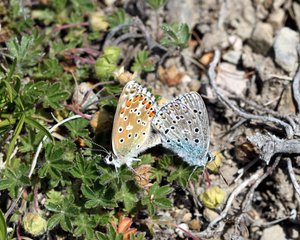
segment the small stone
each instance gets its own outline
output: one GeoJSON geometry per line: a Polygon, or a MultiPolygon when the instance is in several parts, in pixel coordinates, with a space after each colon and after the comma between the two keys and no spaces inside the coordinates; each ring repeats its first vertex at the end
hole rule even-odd
{"type": "Polygon", "coordinates": [[[230,45],[232,45],[233,50],[240,51],[243,49],[243,42],[241,38],[235,35],[232,35],[228,37],[228,42],[229,40],[230,45]]]}
{"type": "Polygon", "coordinates": [[[278,30],[282,28],[286,15],[285,16],[285,11],[283,9],[279,8],[279,9],[274,10],[269,16],[267,21],[272,25],[275,30],[278,30]]]}
{"type": "Polygon", "coordinates": [[[243,50],[242,58],[243,66],[246,68],[251,68],[255,69],[259,63],[263,61],[264,57],[263,56],[259,54],[253,53],[252,49],[249,45],[245,45],[244,49],[243,50]]]}
{"type": "Polygon", "coordinates": [[[177,226],[180,228],[176,228],[175,231],[180,238],[184,238],[185,236],[185,232],[180,229],[182,229],[186,231],[190,230],[189,229],[188,225],[186,223],[182,223],[177,226]]]}
{"type": "Polygon", "coordinates": [[[193,79],[192,80],[189,84],[188,82],[188,86],[190,90],[191,91],[196,91],[198,92],[201,86],[201,82],[199,80],[193,79]]]}
{"type": "Polygon", "coordinates": [[[189,27],[190,31],[192,29],[198,21],[197,18],[199,18],[199,15],[194,11],[195,9],[195,5],[197,1],[193,0],[186,0],[184,1],[168,1],[166,6],[168,10],[167,19],[168,22],[177,22],[186,23],[189,27]]]}
{"type": "Polygon", "coordinates": [[[219,217],[219,214],[216,212],[208,208],[205,208],[203,212],[203,214],[204,218],[208,220],[210,222],[211,222],[218,217],[219,217]]]}
{"type": "Polygon", "coordinates": [[[294,228],[293,228],[291,229],[290,230],[290,235],[292,239],[299,239],[300,235],[299,237],[299,230],[294,228]]]}
{"type": "Polygon", "coordinates": [[[202,223],[201,222],[199,219],[193,219],[189,224],[189,226],[191,230],[200,231],[202,223]]]}
{"type": "Polygon", "coordinates": [[[290,73],[292,73],[296,71],[298,58],[297,53],[297,48],[296,50],[297,45],[299,42],[299,34],[295,31],[291,30],[290,28],[284,27],[278,33],[275,39],[273,47],[274,48],[275,56],[275,60],[277,64],[281,66],[281,68],[290,73]]]}
{"type": "Polygon", "coordinates": [[[276,9],[280,8],[285,2],[286,4],[286,0],[274,0],[273,4],[273,8],[276,9]]]}
{"type": "Polygon", "coordinates": [[[232,27],[236,29],[236,34],[244,40],[249,39],[253,30],[253,27],[256,21],[256,10],[255,10],[251,0],[244,0],[242,1],[228,1],[229,7],[226,9],[230,9],[230,13],[228,15],[227,20],[232,27]]]}
{"type": "Polygon", "coordinates": [[[276,240],[285,240],[286,238],[285,234],[281,226],[279,225],[274,225],[274,226],[264,229],[262,235],[261,240],[274,240],[274,236],[276,240]]]}
{"type": "Polygon", "coordinates": [[[239,61],[241,57],[242,53],[241,51],[229,50],[231,51],[229,51],[224,54],[223,54],[222,58],[226,61],[230,63],[237,64],[238,64],[239,61]]]}
{"type": "Polygon", "coordinates": [[[205,34],[202,41],[202,47],[206,53],[214,50],[217,46],[218,47],[222,49],[225,48],[229,45],[228,42],[228,36],[226,32],[221,30],[216,30],[205,34]]]}
{"type": "Polygon", "coordinates": [[[192,215],[191,213],[188,213],[184,214],[184,215],[182,219],[182,222],[188,223],[187,222],[191,221],[192,215]]]}
{"type": "Polygon", "coordinates": [[[273,43],[273,29],[271,25],[271,24],[268,23],[258,22],[256,25],[252,34],[252,36],[249,42],[252,48],[255,52],[261,53],[265,55],[269,50],[271,47],[273,43]]]}

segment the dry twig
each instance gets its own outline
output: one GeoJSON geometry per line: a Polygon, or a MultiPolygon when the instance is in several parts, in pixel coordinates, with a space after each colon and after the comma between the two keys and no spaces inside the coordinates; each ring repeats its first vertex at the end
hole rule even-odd
{"type": "Polygon", "coordinates": [[[296,179],[296,178],[293,168],[292,163],[290,158],[287,159],[288,167],[288,172],[290,176],[292,183],[295,189],[299,196],[300,196],[300,187],[296,179]]]}

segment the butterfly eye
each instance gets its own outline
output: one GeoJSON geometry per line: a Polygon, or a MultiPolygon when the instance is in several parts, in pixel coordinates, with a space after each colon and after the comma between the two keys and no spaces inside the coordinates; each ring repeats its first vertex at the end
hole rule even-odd
{"type": "Polygon", "coordinates": [[[114,161],[112,154],[110,154],[106,156],[105,159],[106,164],[113,164],[113,159],[114,161]]]}

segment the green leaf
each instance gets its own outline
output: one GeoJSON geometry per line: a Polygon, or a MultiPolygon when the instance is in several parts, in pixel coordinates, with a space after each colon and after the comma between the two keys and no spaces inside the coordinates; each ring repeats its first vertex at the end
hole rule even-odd
{"type": "Polygon", "coordinates": [[[151,187],[149,192],[142,200],[142,204],[147,206],[150,215],[154,215],[155,214],[155,210],[157,207],[164,208],[170,208],[172,207],[172,203],[167,197],[167,195],[171,193],[174,190],[168,186],[163,186],[161,187],[157,184],[159,183],[154,183],[151,187]]]}
{"type": "Polygon", "coordinates": [[[136,194],[137,191],[132,186],[128,187],[126,182],[122,182],[122,184],[121,188],[116,194],[116,200],[119,201],[123,202],[126,210],[128,212],[133,209],[138,201],[136,194]]]}
{"type": "Polygon", "coordinates": [[[114,191],[111,190],[113,189],[106,187],[102,187],[98,189],[94,190],[93,190],[89,187],[85,185],[82,185],[81,190],[83,194],[88,200],[85,204],[85,207],[89,209],[92,208],[96,208],[94,207],[100,206],[104,208],[112,208],[117,206],[115,202],[113,201],[114,191]]]}
{"type": "Polygon", "coordinates": [[[38,20],[42,22],[46,25],[48,25],[52,22],[55,17],[55,12],[49,9],[42,9],[44,10],[38,9],[33,9],[31,13],[32,18],[38,20]]]}
{"type": "Polygon", "coordinates": [[[62,175],[62,173],[67,171],[72,168],[73,164],[73,160],[72,156],[70,159],[70,156],[69,151],[74,157],[73,153],[75,150],[75,144],[67,140],[58,142],[54,145],[50,143],[46,145],[45,158],[45,162],[41,168],[39,169],[39,173],[40,177],[44,177],[49,174],[52,178],[57,179],[59,179],[62,175]]]}
{"type": "Polygon", "coordinates": [[[94,229],[97,225],[97,223],[91,215],[85,214],[79,214],[81,215],[77,216],[74,222],[74,225],[77,226],[74,231],[74,235],[77,236],[85,236],[85,239],[92,239],[94,236],[94,229]]]}
{"type": "Polygon", "coordinates": [[[85,120],[87,119],[79,118],[69,122],[65,123],[65,125],[68,129],[70,132],[70,137],[74,139],[74,138],[81,137],[88,137],[89,133],[87,126],[89,125],[89,121],[85,120]]]}
{"type": "Polygon", "coordinates": [[[42,125],[37,121],[31,117],[27,116],[26,116],[24,120],[26,123],[34,128],[39,130],[45,134],[53,143],[54,141],[54,139],[50,132],[42,125]]]}
{"type": "Polygon", "coordinates": [[[12,59],[17,59],[17,67],[19,73],[22,68],[27,68],[33,66],[37,64],[38,60],[43,54],[43,53],[38,47],[43,39],[39,34],[39,31],[35,30],[34,30],[31,35],[23,35],[20,40],[19,38],[14,38],[7,42],[7,48],[9,53],[8,56],[12,59]]]}
{"type": "Polygon", "coordinates": [[[8,146],[6,157],[6,161],[9,162],[10,160],[10,158],[14,148],[15,148],[15,144],[18,138],[23,127],[23,126],[25,119],[25,114],[23,114],[20,116],[20,120],[19,120],[15,130],[13,134],[13,136],[8,146]]]}
{"type": "Polygon", "coordinates": [[[50,230],[54,228],[54,227],[58,225],[62,218],[62,215],[57,213],[57,214],[52,215],[48,220],[47,227],[50,230]]]}
{"type": "Polygon", "coordinates": [[[120,8],[118,8],[114,13],[109,16],[108,17],[108,21],[110,25],[111,29],[112,28],[116,27],[120,25],[129,23],[131,20],[126,14],[124,9],[120,8]]]}
{"type": "Polygon", "coordinates": [[[25,186],[29,186],[30,185],[30,181],[28,177],[27,178],[28,167],[23,164],[22,165],[16,164],[15,166],[8,168],[6,168],[3,172],[3,176],[1,180],[0,181],[0,190],[8,189],[9,193],[12,198],[17,198],[19,191],[19,189],[25,186]]]}
{"type": "Polygon", "coordinates": [[[7,228],[5,219],[3,214],[1,210],[0,211],[0,239],[6,240],[7,238],[7,228]]]}
{"type": "Polygon", "coordinates": [[[88,185],[92,185],[94,181],[98,178],[98,175],[97,170],[95,166],[96,165],[95,160],[86,159],[85,160],[83,156],[79,155],[76,156],[76,161],[74,167],[75,168],[72,168],[70,172],[72,175],[74,177],[82,180],[84,184],[88,185]]]}
{"type": "Polygon", "coordinates": [[[138,52],[136,58],[135,56],[135,61],[132,66],[131,71],[135,71],[139,73],[144,72],[150,72],[155,70],[155,67],[153,63],[148,59],[149,53],[148,51],[144,50],[138,52]]]}
{"type": "Polygon", "coordinates": [[[52,201],[47,200],[45,206],[49,211],[54,212],[54,213],[50,218],[50,224],[48,220],[48,227],[51,228],[55,226],[59,223],[63,230],[67,231],[71,231],[72,227],[72,222],[75,218],[78,212],[78,208],[74,205],[74,201],[73,197],[69,195],[70,196],[64,196],[60,202],[55,203],[52,201]]]}
{"type": "Polygon", "coordinates": [[[197,179],[200,173],[201,175],[202,170],[201,168],[197,168],[195,172],[194,169],[196,167],[192,167],[184,163],[178,166],[176,171],[172,171],[168,179],[169,182],[174,181],[179,182],[180,186],[184,189],[187,185],[189,179],[193,180],[197,180],[197,179]]]}
{"type": "Polygon", "coordinates": [[[183,48],[187,47],[188,40],[190,39],[190,34],[188,25],[184,23],[176,23],[171,25],[167,24],[162,24],[162,26],[161,27],[165,34],[165,36],[161,39],[160,43],[165,46],[169,47],[170,46],[176,46],[182,49],[183,48]]]}
{"type": "Polygon", "coordinates": [[[95,71],[97,76],[102,80],[106,80],[112,77],[113,73],[117,68],[117,64],[120,54],[120,48],[112,46],[104,49],[104,54],[98,58],[95,64],[95,71]]]}
{"type": "Polygon", "coordinates": [[[156,10],[165,5],[167,0],[146,0],[146,1],[152,8],[156,10]]]}
{"type": "Polygon", "coordinates": [[[65,100],[68,98],[69,94],[67,91],[63,91],[60,89],[60,85],[59,83],[55,83],[51,85],[49,83],[48,88],[46,94],[43,99],[43,107],[45,108],[50,106],[51,107],[54,109],[59,109],[64,107],[61,105],[61,101],[65,100]]]}

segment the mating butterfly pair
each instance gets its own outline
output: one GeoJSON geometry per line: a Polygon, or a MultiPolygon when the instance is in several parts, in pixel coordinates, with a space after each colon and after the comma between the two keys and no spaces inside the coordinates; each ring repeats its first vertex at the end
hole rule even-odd
{"type": "Polygon", "coordinates": [[[161,143],[167,148],[179,155],[185,161],[190,165],[200,166],[204,166],[210,157],[208,150],[209,144],[209,124],[207,111],[204,103],[200,95],[195,92],[191,92],[178,97],[168,103],[157,111],[158,107],[152,94],[144,87],[134,81],[130,81],[125,86],[120,97],[114,119],[112,135],[112,147],[113,153],[110,153],[105,159],[106,163],[119,167],[125,163],[130,168],[133,161],[140,160],[136,158],[138,154],[147,149],[161,143]]]}

